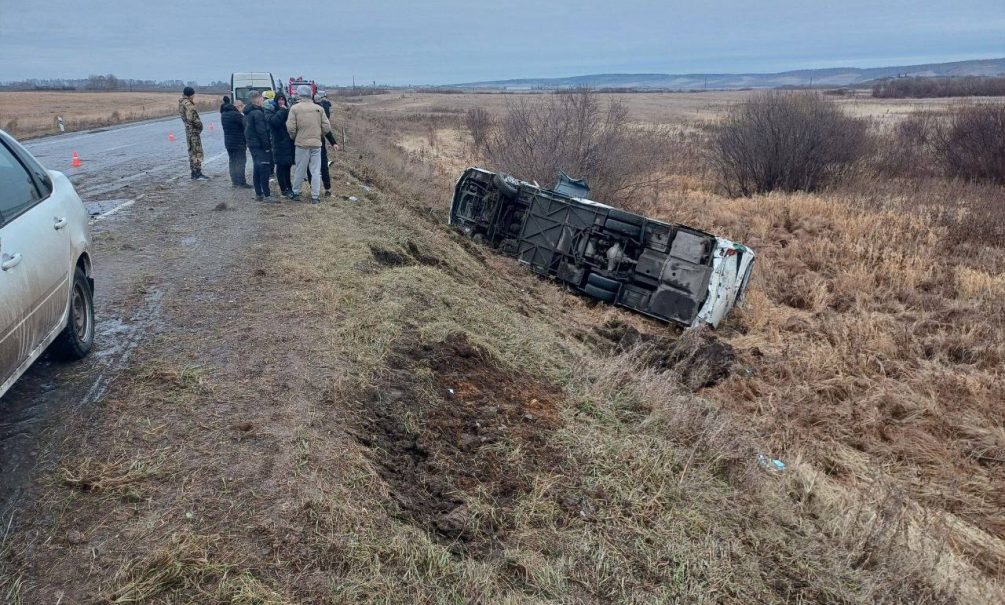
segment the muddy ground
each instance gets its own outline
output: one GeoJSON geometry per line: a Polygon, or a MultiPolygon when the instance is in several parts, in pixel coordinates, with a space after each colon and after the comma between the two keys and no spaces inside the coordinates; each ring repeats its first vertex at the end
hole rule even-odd
{"type": "Polygon", "coordinates": [[[548,439],[559,423],[558,404],[564,398],[560,388],[505,369],[487,351],[471,344],[464,334],[452,334],[444,341],[422,345],[414,337],[398,345],[389,361],[393,370],[359,402],[357,441],[372,450],[382,477],[392,486],[394,497],[403,514],[458,550],[487,549],[498,546],[496,537],[508,529],[493,519],[474,519],[466,498],[480,489],[504,516],[513,507],[514,496],[531,491],[530,478],[544,466],[558,463],[561,459],[548,439]],[[506,453],[519,447],[525,451],[524,464],[518,467],[506,453]],[[429,379],[424,384],[415,378],[425,371],[429,379]],[[426,385],[431,397],[419,392],[426,385]],[[408,417],[416,418],[416,424],[409,426],[408,417]]]}

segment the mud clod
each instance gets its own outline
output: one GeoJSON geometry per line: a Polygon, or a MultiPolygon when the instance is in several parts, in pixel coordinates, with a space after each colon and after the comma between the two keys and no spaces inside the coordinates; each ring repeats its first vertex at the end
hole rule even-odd
{"type": "Polygon", "coordinates": [[[376,261],[381,265],[390,267],[394,267],[418,264],[429,266],[440,266],[444,264],[440,259],[424,251],[412,240],[405,241],[405,251],[392,250],[374,244],[370,244],[370,251],[376,261]]]}
{"type": "Polygon", "coordinates": [[[610,353],[624,353],[630,351],[637,351],[643,364],[656,370],[676,372],[685,386],[694,391],[713,386],[728,378],[736,361],[736,356],[732,346],[720,339],[709,330],[704,329],[684,331],[677,337],[645,333],[620,320],[612,320],[595,329],[598,336],[602,337],[600,348],[610,353]]]}
{"type": "Polygon", "coordinates": [[[383,478],[391,485],[395,502],[404,516],[457,549],[468,551],[489,549],[507,528],[506,515],[520,494],[528,492],[535,472],[558,466],[561,456],[549,443],[549,436],[560,423],[558,406],[563,394],[557,386],[504,367],[486,351],[470,343],[464,334],[452,334],[442,342],[420,345],[412,335],[396,348],[389,365],[396,369],[359,402],[360,427],[356,432],[357,441],[371,449],[383,478]],[[479,499],[486,499],[501,515],[493,515],[493,521],[472,513],[479,499]]]}
{"type": "Polygon", "coordinates": [[[420,249],[413,241],[410,240],[406,242],[406,248],[411,257],[421,264],[429,266],[439,266],[445,264],[440,259],[420,249]]]}
{"type": "Polygon", "coordinates": [[[376,245],[370,244],[370,249],[371,253],[376,261],[381,265],[391,267],[403,266],[409,264],[409,260],[402,254],[376,245]]]}

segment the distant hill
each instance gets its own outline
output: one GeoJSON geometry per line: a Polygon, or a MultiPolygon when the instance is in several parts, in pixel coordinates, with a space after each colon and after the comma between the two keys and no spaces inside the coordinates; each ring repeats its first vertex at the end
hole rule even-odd
{"type": "Polygon", "coordinates": [[[461,83],[450,87],[472,89],[555,89],[579,87],[602,88],[627,88],[684,90],[761,88],[798,87],[832,87],[860,85],[878,79],[901,76],[982,76],[1005,75],[1005,58],[919,65],[872,68],[836,68],[799,70],[773,73],[723,74],[601,74],[556,78],[533,78],[461,83]]]}

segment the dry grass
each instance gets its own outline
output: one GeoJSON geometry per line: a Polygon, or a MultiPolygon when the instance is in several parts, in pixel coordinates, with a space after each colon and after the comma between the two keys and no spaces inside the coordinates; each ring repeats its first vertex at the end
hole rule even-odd
{"type": "MultiPolygon", "coordinates": [[[[23,139],[58,133],[57,116],[63,116],[66,131],[74,131],[160,117],[176,115],[180,93],[160,92],[148,93],[126,92],[0,92],[0,127],[17,138],[23,139]]],[[[215,96],[197,95],[196,99],[199,110],[216,109],[220,103],[215,96]]]]}
{"type": "Polygon", "coordinates": [[[210,552],[216,539],[190,535],[173,535],[167,545],[127,564],[116,574],[113,584],[100,598],[100,602],[112,605],[158,602],[199,605],[287,605],[291,602],[284,598],[247,572],[242,572],[229,565],[212,560],[210,552]]]}
{"type": "Polygon", "coordinates": [[[160,471],[168,455],[164,450],[136,459],[130,460],[122,457],[104,462],[100,462],[88,457],[78,461],[71,466],[64,466],[61,470],[63,482],[67,485],[86,492],[101,492],[119,489],[155,475],[160,471]]]}
{"type": "MultiPolygon", "coordinates": [[[[868,176],[818,195],[778,194],[733,202],[717,196],[701,173],[690,172],[668,182],[685,185],[656,191],[635,209],[657,217],[692,224],[750,244],[760,255],[757,277],[746,309],[722,332],[750,370],[707,392],[708,396],[752,426],[757,434],[778,451],[803,461],[797,473],[814,473],[813,494],[806,497],[827,511],[822,520],[849,547],[879,541],[909,565],[933,566],[958,587],[961,600],[980,603],[988,582],[995,584],[1005,563],[1005,526],[999,494],[1004,494],[1001,367],[1005,356],[1005,308],[1000,302],[1002,249],[974,228],[963,238],[959,221],[1002,196],[1000,188],[947,183],[932,178],[925,183],[868,181],[868,176]],[[899,521],[882,512],[895,504],[899,521]]],[[[358,109],[381,121],[381,129],[408,138],[414,121],[394,118],[386,102],[358,109]]],[[[497,100],[488,100],[484,106],[498,113],[497,100]]],[[[458,107],[470,107],[471,99],[458,98],[458,107]]],[[[394,159],[381,159],[390,168],[394,159]]]]}
{"type": "MultiPolygon", "coordinates": [[[[641,209],[734,236],[758,249],[761,264],[748,307],[720,333],[741,356],[733,377],[709,389],[648,363],[642,349],[611,352],[601,331],[616,321],[665,339],[679,336],[671,328],[574,296],[452,232],[443,224],[456,170],[448,161],[468,144],[456,133],[464,114],[441,111],[417,118],[390,115],[355,103],[349,112],[352,153],[338,156],[335,204],[274,208],[249,259],[233,276],[256,295],[219,310],[179,298],[174,320],[183,326],[139,353],[142,368],[115,386],[84,447],[66,446],[64,464],[73,476],[126,477],[137,452],[174,445],[171,470],[135,477],[142,504],[83,491],[54,480],[30,519],[53,519],[19,536],[3,561],[28,603],[66,588],[120,602],[585,603],[986,603],[1002,601],[999,464],[980,460],[1000,457],[1000,310],[987,302],[999,290],[999,253],[975,242],[949,250],[939,246],[948,230],[910,199],[845,192],[765,196],[736,201],[715,196],[697,173],[685,175],[690,187],[662,191],[641,209]],[[80,548],[61,539],[72,527],[102,549],[97,564],[80,573],[80,548]],[[437,362],[445,344],[461,338],[473,349],[450,367],[437,362]],[[452,151],[422,154],[405,147],[431,132],[452,151]],[[786,472],[768,472],[756,463],[758,452],[785,460],[786,472]],[[108,452],[106,467],[83,461],[96,447],[108,452]],[[494,406],[506,411],[504,427],[483,421],[494,406]],[[218,336],[210,352],[202,335],[208,323],[218,336]],[[521,401],[520,393],[556,393],[562,396],[521,401]],[[417,493],[435,504],[416,515],[417,493]],[[376,432],[408,447],[388,448],[376,432]]],[[[201,289],[231,291],[237,285],[223,279],[201,289]]]]}

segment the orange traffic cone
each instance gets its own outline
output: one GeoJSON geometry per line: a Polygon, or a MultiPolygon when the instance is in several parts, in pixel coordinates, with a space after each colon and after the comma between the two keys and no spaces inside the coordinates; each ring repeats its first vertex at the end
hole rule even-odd
{"type": "Polygon", "coordinates": [[[168,136],[168,140],[172,142],[175,141],[175,134],[174,136],[173,132],[169,132],[168,136]]]}
{"type": "Polygon", "coordinates": [[[72,156],[71,167],[80,167],[82,164],[77,152],[73,151],[72,156]]]}

